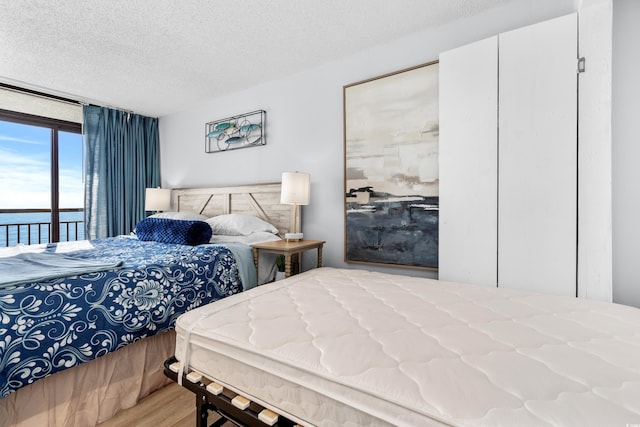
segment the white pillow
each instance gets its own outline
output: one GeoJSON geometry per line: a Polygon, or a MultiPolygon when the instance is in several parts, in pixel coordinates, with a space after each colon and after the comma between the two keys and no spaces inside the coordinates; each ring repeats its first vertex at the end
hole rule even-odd
{"type": "Polygon", "coordinates": [[[158,213],[148,216],[154,218],[162,218],[178,220],[187,220],[204,221],[208,219],[207,216],[195,213],[187,212],[162,212],[158,213]]]}
{"type": "Polygon", "coordinates": [[[207,223],[211,226],[213,235],[247,235],[258,232],[268,232],[276,235],[279,231],[273,225],[268,223],[257,217],[243,214],[227,214],[213,217],[206,220],[207,223]]]}
{"type": "Polygon", "coordinates": [[[274,234],[267,232],[258,232],[247,235],[217,235],[213,234],[209,242],[210,243],[243,243],[249,245],[256,243],[260,243],[264,242],[281,240],[281,238],[274,234]]]}

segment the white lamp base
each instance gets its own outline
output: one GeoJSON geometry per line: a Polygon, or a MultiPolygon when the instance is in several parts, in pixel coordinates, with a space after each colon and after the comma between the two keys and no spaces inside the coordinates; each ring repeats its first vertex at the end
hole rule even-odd
{"type": "Polygon", "coordinates": [[[304,239],[303,238],[303,233],[285,233],[285,240],[289,241],[290,240],[296,241],[304,239]]]}

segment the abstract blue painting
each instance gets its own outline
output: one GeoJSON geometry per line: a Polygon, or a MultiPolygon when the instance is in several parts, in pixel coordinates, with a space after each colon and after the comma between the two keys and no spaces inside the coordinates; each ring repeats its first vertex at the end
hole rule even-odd
{"type": "Polygon", "coordinates": [[[438,65],[436,61],[344,86],[345,218],[346,223],[345,262],[437,269],[438,259],[438,65]]]}

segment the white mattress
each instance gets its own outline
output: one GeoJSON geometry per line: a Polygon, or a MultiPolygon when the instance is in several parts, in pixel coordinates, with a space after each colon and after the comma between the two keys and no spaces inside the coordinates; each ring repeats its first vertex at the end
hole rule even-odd
{"type": "Polygon", "coordinates": [[[640,423],[640,310],[615,304],[355,270],[321,268],[215,302],[182,315],[177,322],[177,359],[189,361],[191,368],[304,424],[327,425],[361,425],[365,424],[487,426],[575,426],[635,425],[640,423]]]}

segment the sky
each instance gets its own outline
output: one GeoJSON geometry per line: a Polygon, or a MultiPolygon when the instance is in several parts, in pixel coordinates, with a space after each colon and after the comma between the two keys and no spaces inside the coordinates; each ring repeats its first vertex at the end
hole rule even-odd
{"type": "MultiPolygon", "coordinates": [[[[51,165],[50,154],[51,131],[46,128],[0,121],[0,209],[41,208],[50,208],[50,169],[51,165]]],[[[82,155],[82,136],[78,134],[59,132],[59,160],[60,208],[83,208],[82,155]]]]}
{"type": "Polygon", "coordinates": [[[370,186],[375,191],[389,193],[396,196],[439,196],[438,169],[438,64],[432,64],[407,71],[350,86],[345,91],[345,104],[346,170],[347,190],[370,186]]]}

